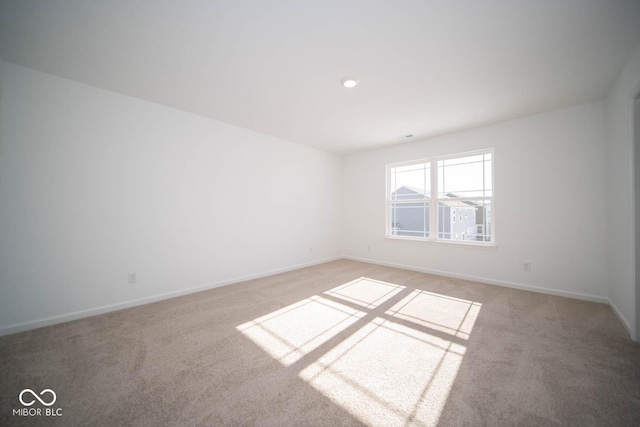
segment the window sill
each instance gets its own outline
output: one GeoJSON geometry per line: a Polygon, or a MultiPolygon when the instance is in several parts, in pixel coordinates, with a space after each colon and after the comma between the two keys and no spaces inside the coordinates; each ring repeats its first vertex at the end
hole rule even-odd
{"type": "Polygon", "coordinates": [[[427,240],[419,238],[406,237],[390,236],[386,236],[385,239],[390,241],[415,243],[422,244],[439,245],[457,247],[461,247],[474,249],[487,250],[496,250],[498,246],[494,243],[467,243],[463,241],[457,242],[448,241],[440,240],[427,240]]]}

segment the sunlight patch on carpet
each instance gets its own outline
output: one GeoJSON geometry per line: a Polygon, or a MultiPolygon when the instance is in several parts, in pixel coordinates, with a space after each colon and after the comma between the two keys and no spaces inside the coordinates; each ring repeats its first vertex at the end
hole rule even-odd
{"type": "Polygon", "coordinates": [[[414,290],[410,296],[399,302],[387,312],[396,319],[401,319],[419,325],[460,338],[468,340],[482,304],[420,290],[414,290]]]}
{"type": "Polygon", "coordinates": [[[239,326],[237,329],[289,369],[295,369],[299,376],[315,389],[368,425],[433,425],[437,423],[465,354],[468,340],[481,308],[479,303],[366,278],[360,278],[289,306],[239,326]]]}
{"type": "MultiPolygon", "coordinates": [[[[275,359],[287,366],[293,363],[363,317],[367,314],[354,308],[320,296],[313,296],[237,327],[236,328],[258,345],[275,359]]],[[[378,283],[373,281],[359,279],[334,289],[335,293],[346,292],[344,297],[353,299],[360,298],[367,299],[366,305],[371,305],[400,288],[396,286],[378,283]],[[361,286],[369,286],[371,294],[367,295],[362,292],[361,286]],[[354,287],[346,291],[350,286],[354,287]]]]}
{"type": "Polygon", "coordinates": [[[373,308],[383,303],[406,287],[367,278],[360,278],[324,292],[325,295],[333,296],[347,302],[351,302],[369,308],[373,308]]]}

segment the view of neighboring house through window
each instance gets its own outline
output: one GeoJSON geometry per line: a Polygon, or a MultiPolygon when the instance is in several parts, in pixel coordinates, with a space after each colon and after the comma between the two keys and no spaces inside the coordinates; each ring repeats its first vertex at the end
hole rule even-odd
{"type": "Polygon", "coordinates": [[[410,238],[431,241],[448,241],[481,244],[493,244],[492,208],[493,204],[493,150],[485,150],[477,152],[468,153],[387,165],[387,237],[410,238]]]}
{"type": "Polygon", "coordinates": [[[429,238],[430,222],[430,207],[429,200],[431,193],[431,164],[422,162],[393,167],[391,175],[391,184],[394,189],[390,195],[391,229],[391,235],[424,238],[429,238]]]}

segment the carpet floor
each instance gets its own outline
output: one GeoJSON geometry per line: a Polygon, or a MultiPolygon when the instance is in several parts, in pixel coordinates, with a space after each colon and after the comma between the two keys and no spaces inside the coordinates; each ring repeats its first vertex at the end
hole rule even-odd
{"type": "Polygon", "coordinates": [[[640,425],[640,345],[631,341],[607,305],[499,287],[352,261],[342,260],[0,338],[0,425],[182,426],[189,425],[329,426],[518,425],[640,425]],[[41,416],[13,414],[23,408],[41,409],[41,416]]]}

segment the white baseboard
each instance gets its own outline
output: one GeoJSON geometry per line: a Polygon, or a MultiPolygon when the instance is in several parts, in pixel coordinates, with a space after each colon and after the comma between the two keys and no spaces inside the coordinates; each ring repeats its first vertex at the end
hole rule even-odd
{"type": "Polygon", "coordinates": [[[506,281],[490,279],[476,276],[458,274],[450,272],[394,263],[385,262],[371,259],[348,256],[342,256],[346,259],[374,264],[403,269],[413,271],[453,278],[477,282],[528,291],[577,299],[607,304],[611,304],[608,298],[594,295],[564,291],[527,285],[506,281]]]}
{"type": "Polygon", "coordinates": [[[512,282],[489,279],[476,276],[464,275],[443,271],[429,269],[407,265],[386,262],[364,258],[348,256],[344,256],[341,258],[357,261],[414,271],[465,280],[523,290],[540,293],[571,298],[607,304],[618,319],[632,340],[640,342],[640,331],[635,331],[636,337],[629,321],[621,312],[611,299],[593,295],[580,293],[563,291],[552,289],[520,284],[512,282]]]}
{"type": "Polygon", "coordinates": [[[630,323],[618,308],[613,302],[610,298],[608,301],[608,303],[611,308],[613,312],[622,324],[631,338],[634,339],[630,323]]]}
{"type": "Polygon", "coordinates": [[[259,273],[207,284],[182,290],[174,291],[133,300],[93,308],[34,320],[0,327],[0,336],[12,334],[43,327],[119,310],[177,297],[207,290],[232,284],[264,277],[341,259],[343,257],[337,256],[324,259],[266,271],[259,273]]]}
{"type": "Polygon", "coordinates": [[[324,259],[266,271],[259,273],[207,284],[190,288],[99,307],[48,317],[11,325],[0,327],[0,336],[12,334],[101,314],[195,293],[240,282],[246,281],[286,272],[337,260],[344,259],[397,268],[465,280],[523,290],[571,298],[607,304],[619,319],[627,331],[631,336],[631,330],[629,322],[610,299],[593,295],[563,291],[480,277],[424,268],[408,265],[387,262],[364,258],[349,256],[337,256],[324,259]]]}

